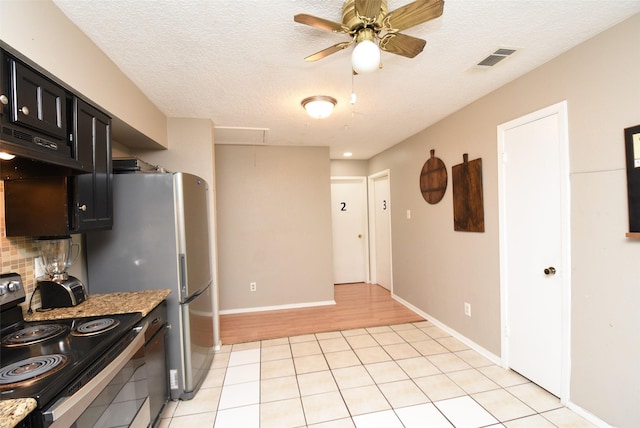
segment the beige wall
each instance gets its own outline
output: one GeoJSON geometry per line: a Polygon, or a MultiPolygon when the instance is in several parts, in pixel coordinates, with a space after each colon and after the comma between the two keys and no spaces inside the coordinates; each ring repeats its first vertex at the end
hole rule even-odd
{"type": "Polygon", "coordinates": [[[331,160],[330,166],[330,170],[331,176],[368,176],[368,160],[345,160],[339,159],[337,160],[331,160]]]}
{"type": "Polygon", "coordinates": [[[640,241],[624,237],[628,230],[623,129],[640,123],[640,54],[640,14],[632,18],[468,106],[371,160],[369,173],[389,168],[391,172],[394,292],[399,296],[495,354],[500,355],[500,297],[498,236],[497,125],[564,100],[568,102],[571,175],[572,240],[571,331],[571,401],[609,424],[619,427],[633,427],[640,421],[640,335],[637,330],[640,325],[640,241]],[[451,182],[442,203],[430,206],[423,201],[418,186],[418,176],[432,148],[449,168],[461,162],[463,153],[469,153],[469,159],[482,158],[486,233],[453,232],[451,182]],[[473,305],[473,318],[464,317],[463,304],[466,300],[473,305]],[[412,209],[412,220],[406,220],[405,209],[412,209]]]}
{"type": "Polygon", "coordinates": [[[49,0],[1,0],[0,5],[0,39],[24,55],[57,78],[114,116],[113,133],[116,139],[128,140],[128,144],[156,148],[167,147],[166,118],[148,99],[90,39],[83,33],[49,0]]]}
{"type": "Polygon", "coordinates": [[[208,119],[176,118],[169,118],[167,122],[168,150],[149,150],[131,149],[131,153],[154,165],[159,165],[170,171],[177,171],[190,173],[204,178],[210,186],[211,190],[215,189],[214,156],[214,145],[213,122],[208,119]]]}
{"type": "Polygon", "coordinates": [[[328,147],[281,147],[216,145],[216,171],[218,186],[218,231],[220,294],[220,308],[227,311],[275,306],[325,303],[333,300],[329,160],[328,147]],[[257,291],[252,293],[249,289],[250,282],[257,282],[257,291]]]}

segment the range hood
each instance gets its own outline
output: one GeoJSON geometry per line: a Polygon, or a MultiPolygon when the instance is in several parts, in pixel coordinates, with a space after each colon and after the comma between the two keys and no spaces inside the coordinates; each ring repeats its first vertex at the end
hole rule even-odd
{"type": "Polygon", "coordinates": [[[74,112],[73,107],[74,95],[64,86],[27,59],[4,43],[0,43],[0,152],[13,157],[10,164],[0,161],[0,175],[2,179],[13,178],[17,176],[50,175],[56,171],[58,175],[86,172],[86,168],[76,158],[76,143],[73,138],[74,134],[74,112]]]}

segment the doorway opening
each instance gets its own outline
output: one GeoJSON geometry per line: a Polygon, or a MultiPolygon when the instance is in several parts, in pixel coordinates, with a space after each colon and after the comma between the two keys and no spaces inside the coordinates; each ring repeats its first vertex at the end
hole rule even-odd
{"type": "Polygon", "coordinates": [[[331,176],[331,194],[332,206],[334,265],[334,284],[363,282],[376,284],[392,292],[391,217],[390,174],[388,169],[366,177],[358,176],[331,176]]]}
{"type": "Polygon", "coordinates": [[[369,281],[368,219],[367,208],[367,182],[366,177],[331,177],[331,198],[333,257],[333,284],[358,283],[369,281]]]}
{"type": "Polygon", "coordinates": [[[391,207],[390,182],[390,170],[385,170],[369,176],[368,180],[369,210],[370,254],[370,267],[371,282],[379,285],[389,290],[393,296],[392,268],[391,231],[391,207]]]}

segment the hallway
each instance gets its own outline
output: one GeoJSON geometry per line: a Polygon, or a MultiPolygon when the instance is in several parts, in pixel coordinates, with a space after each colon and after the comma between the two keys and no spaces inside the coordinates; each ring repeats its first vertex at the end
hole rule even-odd
{"type": "Polygon", "coordinates": [[[339,284],[334,286],[335,305],[321,306],[305,308],[221,315],[220,320],[221,341],[225,345],[266,339],[357,328],[396,324],[419,321],[424,319],[390,297],[389,291],[375,284],[356,283],[352,284],[339,284]]]}

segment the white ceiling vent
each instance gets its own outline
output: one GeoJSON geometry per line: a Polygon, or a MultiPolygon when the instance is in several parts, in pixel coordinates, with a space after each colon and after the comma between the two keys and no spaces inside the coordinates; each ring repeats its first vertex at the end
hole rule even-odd
{"type": "Polygon", "coordinates": [[[214,140],[215,144],[227,144],[250,145],[266,144],[269,128],[236,127],[215,126],[214,129],[214,140]]]}
{"type": "Polygon", "coordinates": [[[479,66],[488,67],[492,67],[501,61],[507,58],[516,52],[516,49],[504,48],[500,48],[496,50],[496,51],[489,55],[477,64],[479,66]]]}

